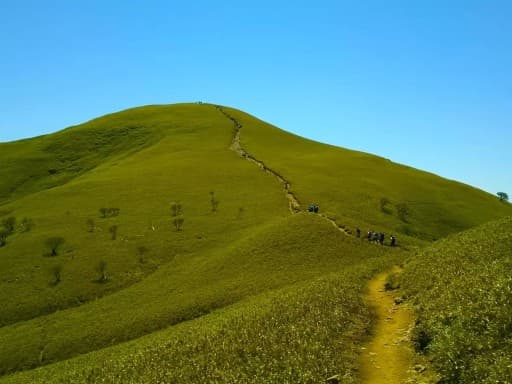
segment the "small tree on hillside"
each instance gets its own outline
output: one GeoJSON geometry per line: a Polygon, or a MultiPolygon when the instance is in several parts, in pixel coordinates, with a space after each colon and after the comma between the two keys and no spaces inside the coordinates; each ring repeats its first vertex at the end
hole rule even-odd
{"type": "Polygon", "coordinates": [[[21,232],[27,232],[29,231],[33,228],[34,224],[32,219],[28,218],[24,217],[26,218],[23,218],[20,224],[20,228],[21,232]]]}
{"type": "Polygon", "coordinates": [[[112,225],[109,229],[109,231],[111,235],[111,240],[115,240],[117,236],[117,234],[118,226],[116,225],[112,225]]]}
{"type": "Polygon", "coordinates": [[[2,220],[2,225],[9,233],[13,233],[15,229],[16,225],[16,218],[12,216],[2,220]]]}
{"type": "Polygon", "coordinates": [[[182,227],[184,222],[184,218],[180,216],[181,217],[176,217],[173,219],[173,223],[177,231],[180,231],[182,227]]]}
{"type": "Polygon", "coordinates": [[[401,203],[396,205],[397,214],[401,221],[402,220],[403,222],[407,222],[408,216],[410,212],[408,205],[405,203],[401,203]]]}
{"type": "Polygon", "coordinates": [[[174,224],[176,231],[180,231],[182,227],[184,222],[184,218],[182,216],[182,208],[181,203],[176,202],[172,202],[174,203],[171,203],[171,216],[173,220],[173,226],[174,224]]]}
{"type": "Polygon", "coordinates": [[[106,261],[102,260],[97,264],[96,268],[96,272],[97,271],[99,275],[98,280],[99,283],[105,283],[108,279],[107,273],[106,270],[107,265],[106,261]]]}
{"type": "Polygon", "coordinates": [[[137,248],[137,253],[139,261],[142,264],[144,264],[146,260],[145,259],[145,255],[147,254],[148,250],[148,248],[144,246],[140,246],[138,247],[137,248]]]}
{"type": "Polygon", "coordinates": [[[60,283],[61,281],[62,265],[59,264],[52,267],[51,271],[53,278],[53,282],[52,282],[54,286],[60,283]]]}
{"type": "Polygon", "coordinates": [[[497,195],[498,196],[500,201],[508,201],[509,199],[508,194],[504,192],[498,192],[497,195]]]}
{"type": "Polygon", "coordinates": [[[385,213],[390,213],[389,209],[387,207],[388,204],[390,204],[390,200],[385,197],[382,197],[380,200],[380,210],[385,213]]]}
{"type": "Polygon", "coordinates": [[[104,207],[99,209],[101,219],[102,218],[106,218],[119,216],[120,210],[119,208],[106,208],[104,207]]]}
{"type": "Polygon", "coordinates": [[[45,242],[46,246],[49,248],[50,252],[50,256],[57,256],[59,248],[63,245],[65,241],[64,238],[60,237],[49,237],[45,242]]]}
{"type": "Polygon", "coordinates": [[[93,233],[96,229],[95,221],[93,219],[89,218],[86,222],[87,227],[87,231],[93,233]]]}
{"type": "Polygon", "coordinates": [[[212,212],[216,212],[219,204],[219,202],[215,197],[214,191],[211,191],[210,194],[210,200],[212,212]]]}
{"type": "Polygon", "coordinates": [[[1,229],[0,232],[0,247],[2,247],[6,245],[7,243],[7,237],[11,234],[5,229],[1,229]]]}

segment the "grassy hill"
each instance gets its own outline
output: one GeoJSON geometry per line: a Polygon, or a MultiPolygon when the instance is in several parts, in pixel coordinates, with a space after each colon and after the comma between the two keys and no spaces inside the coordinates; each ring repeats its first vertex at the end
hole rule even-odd
{"type": "Polygon", "coordinates": [[[430,356],[445,383],[507,383],[512,376],[512,310],[510,306],[512,299],[512,217],[508,217],[447,238],[426,249],[409,263],[400,280],[406,294],[414,300],[419,317],[415,332],[416,347],[430,356]]]}
{"type": "MultiPolygon", "coordinates": [[[[0,145],[0,221],[14,216],[17,220],[0,250],[0,294],[3,304],[0,310],[0,373],[4,374],[57,362],[84,353],[119,353],[100,350],[164,329],[157,342],[164,346],[176,331],[183,336],[181,323],[188,320],[208,338],[219,336],[204,316],[215,310],[214,323],[229,324],[242,313],[254,311],[255,324],[265,323],[272,312],[267,304],[287,306],[281,299],[335,283],[343,276],[350,286],[341,284],[351,311],[335,314],[354,338],[342,349],[348,357],[371,323],[368,319],[354,325],[348,320],[350,313],[367,313],[358,297],[365,276],[406,257],[408,248],[419,246],[432,239],[511,213],[512,208],[487,193],[370,155],[317,143],[286,133],[240,111],[224,107],[224,114],[212,105],[182,104],[142,107],[115,113],[51,135],[0,145]],[[327,217],[353,234],[356,227],[398,234],[400,248],[380,247],[336,230],[327,217]],[[282,175],[301,204],[301,213],[291,215],[283,184],[275,175],[282,175]],[[238,129],[241,147],[257,161],[253,163],[230,149],[238,129]],[[304,213],[309,202],[319,203],[322,216],[304,213]],[[65,240],[53,253],[47,241],[53,236],[65,240]],[[181,205],[181,212],[173,217],[172,206],[181,205]]],[[[143,338],[121,346],[123,356],[146,350],[143,338]]],[[[284,378],[285,360],[275,364],[276,382],[284,378]]],[[[324,372],[318,367],[295,372],[304,378],[324,372]]],[[[60,365],[33,373],[55,377],[60,365]]],[[[111,369],[91,364],[90,376],[111,369]]],[[[290,305],[290,332],[299,317],[290,305]]],[[[82,371],[70,370],[70,374],[83,380],[82,371]]],[[[197,352],[203,344],[192,343],[189,350],[197,352]]],[[[218,368],[226,374],[234,367],[218,368]]],[[[186,353],[179,364],[187,364],[186,353]]],[[[179,363],[171,359],[166,366],[179,363]]],[[[286,310],[279,310],[286,320],[286,310]]]]}

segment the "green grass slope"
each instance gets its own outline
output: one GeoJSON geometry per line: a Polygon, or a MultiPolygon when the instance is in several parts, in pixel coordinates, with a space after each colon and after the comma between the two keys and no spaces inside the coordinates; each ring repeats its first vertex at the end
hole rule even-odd
{"type": "MultiPolygon", "coordinates": [[[[380,247],[341,233],[321,216],[304,213],[290,215],[282,181],[229,149],[236,131],[233,122],[212,105],[179,104],[136,108],[109,115],[52,135],[0,145],[0,159],[5,165],[0,176],[0,222],[12,216],[18,219],[0,250],[0,343],[0,374],[4,374],[49,364],[137,338],[175,325],[188,320],[199,321],[204,315],[254,296],[251,308],[272,291],[300,286],[307,290],[309,283],[326,275],[356,268],[350,275],[365,277],[377,257],[385,264],[403,257],[403,249],[380,247]],[[54,256],[45,242],[53,236],[65,239],[54,256]],[[100,208],[117,208],[120,214],[102,218],[100,208]],[[171,202],[180,202],[183,211],[176,217],[172,216],[171,202]],[[27,218],[35,225],[28,231],[21,218],[27,218]],[[176,219],[184,220],[178,229],[176,219]]],[[[228,108],[224,109],[243,124],[240,135],[243,148],[292,183],[292,190],[301,201],[303,211],[311,200],[320,204],[322,211],[335,218],[340,225],[404,233],[398,243],[414,244],[506,214],[511,208],[486,193],[372,156],[308,141],[281,131],[241,112],[228,108]],[[411,211],[406,217],[398,218],[395,205],[406,202],[411,211]],[[381,197],[391,200],[382,211],[379,207],[381,197]],[[390,163],[377,174],[374,168],[390,163]],[[397,180],[408,180],[398,189],[397,180]]],[[[357,301],[360,290],[356,288],[347,300],[357,301]]],[[[368,325],[358,327],[358,341],[368,325]]],[[[265,309],[258,318],[266,319],[269,312],[265,309]]]]}
{"type": "Polygon", "coordinates": [[[163,121],[154,118],[154,108],[146,107],[142,113],[136,109],[125,112],[121,115],[115,114],[102,117],[80,126],[72,127],[56,133],[29,139],[5,143],[0,143],[0,164],[2,164],[2,177],[0,181],[0,203],[15,199],[28,194],[63,184],[101,164],[112,157],[126,155],[159,139],[158,132],[163,121]]]}
{"type": "Polygon", "coordinates": [[[428,240],[436,239],[512,213],[512,205],[500,203],[496,197],[467,185],[449,180],[369,154],[318,143],[290,134],[242,112],[232,109],[225,109],[243,125],[241,132],[242,145],[256,158],[263,159],[268,167],[278,170],[287,177],[300,201],[305,205],[316,202],[322,211],[337,219],[340,224],[351,226],[353,231],[358,226],[363,232],[369,229],[396,232],[428,240]],[[401,219],[397,212],[397,207],[405,205],[409,212],[401,219]],[[381,198],[390,201],[381,209],[381,198]]]}
{"type": "Polygon", "coordinates": [[[315,278],[359,264],[376,257],[396,258],[402,252],[386,247],[376,246],[354,238],[340,235],[330,224],[311,214],[299,214],[276,222],[239,241],[222,248],[212,249],[166,265],[140,283],[82,306],[0,328],[0,343],[4,346],[0,354],[0,364],[4,373],[50,363],[136,337],[186,320],[195,318],[254,294],[315,278]]]}
{"type": "Polygon", "coordinates": [[[367,280],[375,273],[401,260],[401,255],[383,254],[379,257],[364,257],[340,270],[335,269],[321,277],[293,284],[281,289],[273,290],[251,297],[192,321],[186,322],[135,340],[37,369],[0,378],[0,383],[88,383],[93,382],[116,383],[182,383],[205,382],[228,383],[277,383],[324,382],[326,378],[336,374],[340,375],[345,383],[359,383],[357,360],[357,354],[361,343],[366,339],[371,323],[372,316],[361,297],[367,280]]]}
{"type": "Polygon", "coordinates": [[[512,218],[508,217],[450,237],[439,242],[423,251],[408,264],[401,279],[402,286],[408,296],[414,299],[419,317],[415,332],[417,347],[429,355],[445,383],[508,383],[512,375],[512,282],[512,218]]]}

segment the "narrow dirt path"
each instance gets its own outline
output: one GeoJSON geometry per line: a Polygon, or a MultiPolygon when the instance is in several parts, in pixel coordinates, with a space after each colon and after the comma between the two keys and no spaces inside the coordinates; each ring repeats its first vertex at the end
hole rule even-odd
{"type": "Polygon", "coordinates": [[[232,121],[235,129],[230,148],[244,158],[254,163],[264,171],[272,175],[278,179],[284,187],[285,193],[289,203],[289,208],[292,213],[296,213],[301,211],[299,200],[290,189],[291,185],[284,177],[274,170],[266,166],[263,161],[256,159],[251,155],[241,146],[240,139],[240,132],[242,125],[240,122],[230,115],[220,106],[216,106],[216,109],[220,112],[227,118],[232,121]]]}
{"type": "MultiPolygon", "coordinates": [[[[394,298],[393,293],[385,290],[386,279],[389,272],[379,274],[368,283],[367,303],[374,308],[376,317],[373,337],[362,349],[360,365],[360,375],[364,384],[395,384],[415,382],[413,377],[416,371],[412,367],[414,360],[409,341],[409,331],[413,324],[414,319],[412,311],[405,306],[396,304],[394,298]]],[[[291,183],[276,171],[266,166],[264,162],[254,157],[243,148],[240,141],[240,133],[243,126],[240,122],[224,110],[220,105],[214,107],[234,124],[234,132],[230,148],[243,158],[253,163],[279,180],[283,186],[289,205],[290,212],[294,214],[302,211],[300,202],[291,189],[291,183]]],[[[351,231],[336,222],[336,220],[322,213],[316,214],[328,221],[339,231],[345,235],[352,235],[351,231]]]]}
{"type": "MultiPolygon", "coordinates": [[[[254,157],[243,148],[240,141],[240,133],[243,126],[240,122],[228,113],[220,106],[216,105],[215,108],[227,118],[232,121],[234,128],[234,132],[231,144],[230,149],[237,153],[242,157],[249,161],[254,163],[264,171],[272,175],[280,181],[283,186],[289,205],[289,209],[291,213],[297,213],[302,211],[300,202],[296,196],[291,190],[291,183],[276,171],[266,166],[264,162],[254,157]]],[[[333,219],[321,213],[317,216],[319,216],[328,221],[338,230],[345,235],[350,235],[351,232],[340,225],[333,219]]]]}
{"type": "MultiPolygon", "coordinates": [[[[386,278],[390,272],[384,272],[369,281],[367,297],[368,304],[373,307],[376,315],[373,337],[362,349],[360,364],[360,375],[364,384],[398,384],[408,382],[410,374],[413,370],[413,353],[409,341],[409,331],[413,324],[414,318],[412,311],[405,305],[400,305],[395,303],[393,292],[385,290],[386,278]]],[[[393,271],[399,271],[398,267],[393,271]]]]}

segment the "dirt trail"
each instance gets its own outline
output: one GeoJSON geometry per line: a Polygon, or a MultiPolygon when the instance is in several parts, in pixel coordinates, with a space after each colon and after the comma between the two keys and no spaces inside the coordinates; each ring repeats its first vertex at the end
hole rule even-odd
{"type": "MultiPolygon", "coordinates": [[[[413,312],[405,305],[396,305],[393,292],[385,290],[385,284],[389,271],[378,275],[368,283],[367,303],[374,308],[376,318],[374,328],[374,333],[370,341],[362,349],[360,365],[360,372],[363,384],[397,384],[410,382],[410,373],[414,372],[413,366],[413,353],[409,341],[409,331],[414,321],[413,312]]],[[[393,271],[399,271],[398,267],[393,271]]]]}
{"type": "MultiPolygon", "coordinates": [[[[272,175],[280,181],[284,188],[285,193],[289,203],[289,209],[291,213],[296,213],[301,212],[301,205],[298,199],[291,190],[291,183],[276,171],[266,166],[264,162],[255,158],[246,151],[242,146],[240,140],[240,133],[243,126],[239,121],[229,114],[220,106],[215,106],[217,110],[223,114],[227,118],[232,121],[235,129],[230,147],[230,149],[237,153],[242,157],[254,163],[264,171],[272,175]]],[[[349,235],[352,233],[339,224],[333,219],[325,215],[320,213],[319,216],[328,221],[338,230],[345,235],[349,235]]]]}
{"type": "Polygon", "coordinates": [[[289,208],[292,213],[296,213],[301,211],[299,200],[290,189],[291,185],[284,177],[274,170],[266,166],[263,161],[256,159],[251,155],[241,146],[240,139],[240,132],[242,125],[240,122],[230,115],[220,106],[216,106],[217,110],[223,114],[227,118],[232,121],[235,129],[230,148],[244,158],[254,163],[264,171],[272,175],[278,179],[284,187],[285,193],[289,203],[289,208]]]}
{"type": "MultiPolygon", "coordinates": [[[[368,287],[367,301],[370,306],[374,307],[376,318],[374,329],[374,334],[370,342],[362,348],[360,367],[362,382],[366,384],[398,384],[412,381],[415,371],[412,367],[414,359],[409,342],[409,330],[413,324],[414,318],[411,310],[404,305],[395,304],[393,292],[385,291],[385,284],[389,271],[380,274],[370,281],[368,287]]],[[[266,166],[264,162],[250,155],[242,146],[240,140],[240,133],[243,126],[240,122],[229,114],[220,106],[215,106],[217,110],[233,122],[234,132],[230,148],[242,157],[256,165],[279,180],[283,186],[289,205],[290,213],[297,213],[302,211],[299,200],[291,190],[291,183],[276,171],[266,166]]],[[[344,235],[352,235],[351,231],[340,225],[333,218],[321,213],[316,214],[329,222],[344,235]]],[[[400,270],[397,267],[394,271],[400,270]]]]}

